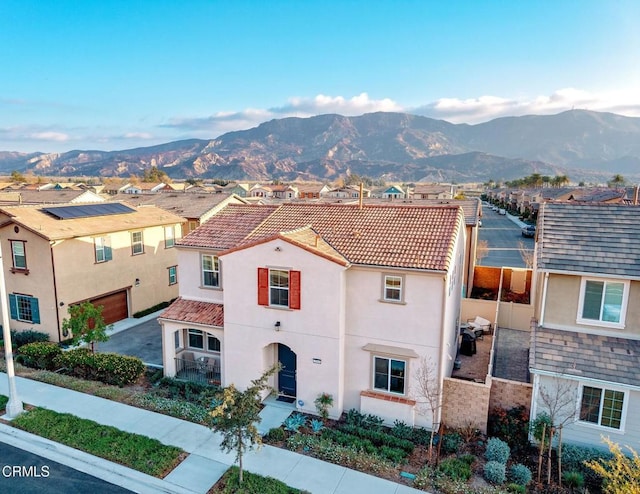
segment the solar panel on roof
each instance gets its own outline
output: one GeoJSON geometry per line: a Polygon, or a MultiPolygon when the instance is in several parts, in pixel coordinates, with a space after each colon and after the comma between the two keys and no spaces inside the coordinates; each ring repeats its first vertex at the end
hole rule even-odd
{"type": "Polygon", "coordinates": [[[59,219],[68,219],[92,217],[130,213],[135,212],[135,210],[120,203],[103,203],[98,204],[86,204],[70,206],[62,206],[44,208],[41,210],[59,219]]]}

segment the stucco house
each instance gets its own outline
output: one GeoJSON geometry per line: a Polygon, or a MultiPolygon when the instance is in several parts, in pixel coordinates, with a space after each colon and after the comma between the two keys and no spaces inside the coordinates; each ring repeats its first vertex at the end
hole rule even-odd
{"type": "Polygon", "coordinates": [[[640,408],[640,275],[640,207],[616,204],[547,203],[541,205],[538,220],[536,252],[536,323],[533,324],[530,354],[530,371],[533,378],[532,418],[550,409],[545,403],[561,396],[566,404],[556,411],[557,423],[566,422],[562,437],[565,442],[602,447],[601,435],[609,436],[613,441],[623,444],[637,444],[640,439],[640,414],[634,412],[640,408]]]}
{"type": "Polygon", "coordinates": [[[95,204],[57,204],[49,206],[14,206],[0,207],[0,235],[4,274],[11,312],[11,328],[18,330],[32,329],[48,333],[52,341],[62,341],[71,336],[63,333],[62,322],[68,315],[68,306],[87,301],[103,307],[103,315],[107,323],[112,323],[162,302],[177,298],[177,258],[174,244],[181,237],[180,226],[184,218],[152,206],[136,208],[120,203],[99,203],[95,204]]]}
{"type": "Polygon", "coordinates": [[[423,358],[430,360],[440,383],[452,370],[457,348],[465,236],[464,214],[461,207],[361,206],[285,203],[277,206],[229,205],[177,244],[181,297],[161,315],[165,376],[179,375],[194,360],[205,365],[198,368],[208,379],[226,385],[233,383],[242,388],[279,360],[284,366],[272,382],[280,399],[293,401],[300,410],[315,414],[314,399],[321,393],[331,393],[335,403],[329,414],[336,418],[344,410],[354,408],[383,417],[389,424],[395,420],[430,427],[431,415],[420,413],[420,399],[416,394],[416,378],[423,358]]]}

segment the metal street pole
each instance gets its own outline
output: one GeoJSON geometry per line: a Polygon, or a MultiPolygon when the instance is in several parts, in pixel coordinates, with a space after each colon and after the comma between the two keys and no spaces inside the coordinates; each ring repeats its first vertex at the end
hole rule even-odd
{"type": "Polygon", "coordinates": [[[2,313],[2,321],[3,337],[5,349],[6,369],[9,387],[9,399],[6,408],[6,416],[11,419],[16,417],[23,412],[23,404],[18,396],[15,381],[15,377],[10,329],[10,321],[8,308],[3,259],[1,245],[0,246],[0,309],[2,313]]]}

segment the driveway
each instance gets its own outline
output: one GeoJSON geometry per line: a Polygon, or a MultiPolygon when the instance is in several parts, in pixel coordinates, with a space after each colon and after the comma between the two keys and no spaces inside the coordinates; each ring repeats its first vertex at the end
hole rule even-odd
{"type": "Polygon", "coordinates": [[[139,357],[144,363],[162,366],[162,343],[161,328],[157,319],[152,319],[132,326],[128,328],[113,334],[107,342],[101,342],[96,345],[97,351],[102,352],[110,352],[139,357]]]}

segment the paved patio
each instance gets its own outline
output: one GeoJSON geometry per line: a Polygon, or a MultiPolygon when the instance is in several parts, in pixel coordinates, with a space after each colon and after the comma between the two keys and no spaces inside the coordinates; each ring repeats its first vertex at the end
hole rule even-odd
{"type": "Polygon", "coordinates": [[[499,328],[495,335],[496,339],[494,362],[493,376],[499,378],[528,383],[530,382],[529,365],[530,331],[517,330],[506,328],[499,328]]]}

